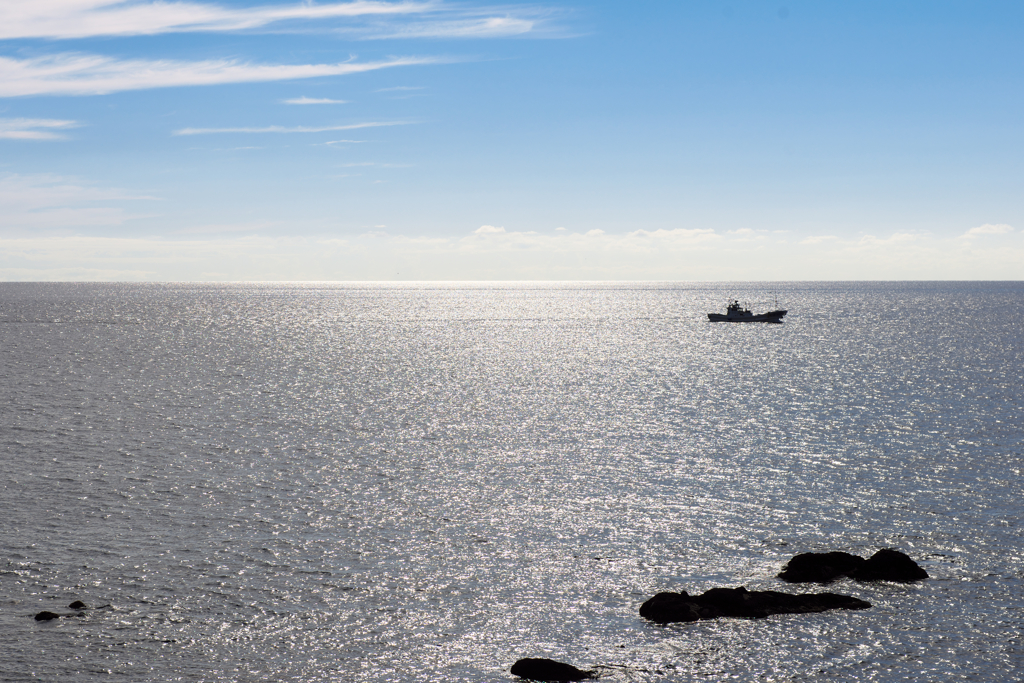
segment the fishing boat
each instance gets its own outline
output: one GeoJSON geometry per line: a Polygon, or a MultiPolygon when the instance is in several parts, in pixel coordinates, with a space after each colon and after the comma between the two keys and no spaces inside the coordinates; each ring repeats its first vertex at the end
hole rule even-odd
{"type": "Polygon", "coordinates": [[[776,309],[765,313],[756,314],[740,304],[738,300],[733,299],[728,302],[725,314],[717,313],[707,313],[710,322],[756,322],[781,323],[783,317],[787,314],[787,310],[776,309]]]}

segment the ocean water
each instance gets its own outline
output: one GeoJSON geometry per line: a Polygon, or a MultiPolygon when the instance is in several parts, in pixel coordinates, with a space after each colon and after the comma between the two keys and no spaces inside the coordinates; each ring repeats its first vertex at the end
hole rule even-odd
{"type": "Polygon", "coordinates": [[[369,285],[15,284],[0,284],[0,550],[0,681],[512,681],[509,666],[519,657],[549,657],[600,670],[607,681],[999,681],[1024,679],[1024,568],[1022,446],[1024,427],[1024,283],[702,283],[369,285]],[[638,617],[639,604],[656,592],[729,586],[794,591],[823,589],[782,584],[774,575],[799,552],[841,550],[866,556],[885,546],[915,558],[933,577],[914,585],[837,583],[827,589],[871,601],[871,610],[656,626],[638,617]],[[729,296],[764,302],[773,288],[790,312],[782,325],[710,324],[704,313],[721,310],[729,296]],[[36,623],[32,615],[81,599],[93,607],[81,617],[36,623]]]}

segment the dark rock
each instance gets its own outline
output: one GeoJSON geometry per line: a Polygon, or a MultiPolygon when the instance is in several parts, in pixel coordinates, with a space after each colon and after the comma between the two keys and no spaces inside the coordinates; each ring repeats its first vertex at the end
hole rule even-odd
{"type": "Polygon", "coordinates": [[[887,548],[878,551],[851,573],[852,578],[859,581],[890,581],[907,583],[925,579],[929,577],[928,573],[907,555],[899,551],[887,548]]]}
{"type": "Polygon", "coordinates": [[[583,671],[571,665],[544,658],[525,658],[517,661],[511,668],[511,674],[527,679],[539,681],[580,681],[595,678],[597,674],[593,671],[583,671]]]}
{"type": "Polygon", "coordinates": [[[725,617],[742,618],[764,618],[774,614],[813,613],[837,609],[865,609],[871,607],[870,603],[848,596],[831,593],[790,594],[771,591],[748,591],[745,587],[733,588],[714,588],[699,596],[691,596],[686,593],[660,593],[645,602],[640,609],[640,616],[659,623],[687,622],[725,617]]]}
{"type": "Polygon", "coordinates": [[[777,576],[788,583],[797,583],[814,582],[823,584],[831,582],[841,577],[848,576],[867,561],[861,557],[844,552],[830,552],[826,553],[805,553],[794,556],[777,576]]]}
{"type": "Polygon", "coordinates": [[[68,608],[77,610],[88,609],[87,605],[83,601],[77,600],[68,605],[68,608]]]}
{"type": "Polygon", "coordinates": [[[811,582],[827,583],[842,577],[848,577],[860,581],[881,581],[910,582],[928,578],[928,573],[904,553],[891,549],[884,549],[877,552],[870,558],[866,560],[858,556],[843,552],[815,553],[805,553],[793,557],[777,577],[791,583],[811,582]]]}
{"type": "Polygon", "coordinates": [[[700,605],[685,592],[678,593],[662,592],[644,602],[639,611],[640,615],[645,618],[659,623],[699,621],[702,617],[700,605]]]}
{"type": "Polygon", "coordinates": [[[42,611],[38,613],[34,617],[36,621],[47,621],[59,618],[63,615],[58,614],[48,611],[42,611]]]}

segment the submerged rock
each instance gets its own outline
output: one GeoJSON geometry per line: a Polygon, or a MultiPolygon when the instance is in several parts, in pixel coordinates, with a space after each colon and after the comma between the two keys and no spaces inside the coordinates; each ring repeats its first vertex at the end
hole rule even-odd
{"type": "Polygon", "coordinates": [[[512,667],[510,672],[514,675],[531,680],[542,681],[580,681],[595,678],[597,673],[590,671],[584,671],[568,664],[545,658],[525,658],[517,661],[512,667]]]}
{"type": "Polygon", "coordinates": [[[899,551],[887,548],[878,551],[870,558],[866,560],[858,556],[843,552],[815,553],[803,553],[792,558],[778,575],[780,579],[792,583],[814,582],[821,583],[828,583],[842,577],[848,577],[860,581],[880,581],[911,582],[928,578],[928,573],[907,555],[899,551]]]}
{"type": "Polygon", "coordinates": [[[59,618],[63,615],[48,611],[42,611],[38,613],[34,617],[36,621],[47,621],[59,618]]]}
{"type": "Polygon", "coordinates": [[[68,605],[68,608],[77,610],[88,609],[87,605],[83,601],[77,600],[68,605]]]}
{"type": "Polygon", "coordinates": [[[733,588],[714,588],[698,596],[691,596],[685,592],[678,593],[662,592],[647,600],[640,608],[640,616],[659,623],[688,622],[726,617],[741,618],[765,618],[774,614],[814,613],[837,609],[859,610],[871,607],[870,603],[853,597],[831,593],[790,594],[771,591],[748,591],[745,587],[733,588]]]}

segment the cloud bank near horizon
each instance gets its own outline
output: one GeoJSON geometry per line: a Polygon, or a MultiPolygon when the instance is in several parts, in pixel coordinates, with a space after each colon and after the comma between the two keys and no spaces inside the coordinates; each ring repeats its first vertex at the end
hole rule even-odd
{"type": "MultiPolygon", "coordinates": [[[[460,237],[412,236],[375,231],[352,237],[260,235],[263,225],[179,230],[179,234],[213,233],[202,238],[176,239],[88,235],[0,237],[0,280],[261,281],[308,281],[593,280],[660,281],[770,280],[1015,279],[1024,256],[1024,236],[1015,232],[988,233],[988,244],[966,243],[958,237],[902,233],[812,242],[760,231],[737,235],[704,228],[681,228],[611,234],[600,231],[510,231],[490,225],[460,237]]],[[[91,214],[79,213],[79,225],[88,226],[91,214]]]]}
{"type": "Polygon", "coordinates": [[[0,280],[116,279],[173,281],[182,280],[702,280],[951,279],[1017,279],[1024,256],[1024,234],[1006,223],[982,223],[954,235],[903,231],[850,237],[750,229],[723,230],[707,227],[683,227],[613,233],[597,229],[516,230],[486,223],[455,237],[390,232],[382,226],[360,234],[341,236],[319,234],[283,235],[279,231],[298,228],[272,221],[232,225],[187,224],[163,231],[162,236],[124,236],[134,221],[153,216],[155,197],[49,174],[0,174],[0,280]]]}

